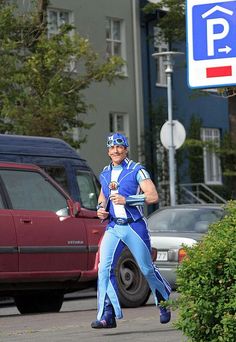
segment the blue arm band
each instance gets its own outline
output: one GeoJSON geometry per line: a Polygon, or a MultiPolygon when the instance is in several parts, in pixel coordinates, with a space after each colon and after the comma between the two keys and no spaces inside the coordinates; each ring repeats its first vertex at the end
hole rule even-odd
{"type": "Polygon", "coordinates": [[[131,195],[127,197],[126,198],[126,204],[130,206],[143,206],[145,202],[145,195],[143,194],[139,195],[131,195]]]}

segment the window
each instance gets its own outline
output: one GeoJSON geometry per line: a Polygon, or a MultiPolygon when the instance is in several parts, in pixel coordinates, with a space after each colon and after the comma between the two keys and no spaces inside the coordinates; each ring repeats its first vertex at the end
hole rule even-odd
{"type": "Polygon", "coordinates": [[[69,192],[68,184],[66,175],[66,171],[64,167],[54,166],[55,167],[45,166],[40,166],[41,168],[45,170],[45,172],[49,174],[65,191],[69,192]]]}
{"type": "Polygon", "coordinates": [[[13,209],[32,210],[47,211],[52,211],[56,212],[62,209],[67,207],[67,201],[65,197],[46,179],[40,174],[36,172],[16,170],[1,170],[0,175],[2,178],[6,188],[12,204],[13,209]]]}
{"type": "MultiPolygon", "coordinates": [[[[64,24],[72,24],[73,22],[73,14],[71,11],[54,9],[48,9],[48,36],[49,38],[59,33],[60,29],[60,27],[64,24]]],[[[70,60],[65,68],[65,72],[77,72],[75,58],[71,55],[70,60]]],[[[69,35],[73,35],[73,31],[70,31],[69,35]]]]}
{"type": "MultiPolygon", "coordinates": [[[[214,147],[205,147],[204,150],[204,175],[205,183],[208,184],[222,184],[222,179],[221,166],[220,159],[214,151],[214,147]]],[[[201,133],[203,142],[209,142],[215,145],[215,146],[219,146],[220,144],[220,133],[219,129],[206,128],[202,128],[201,133]]]]}
{"type": "Polygon", "coordinates": [[[0,209],[3,209],[4,207],[3,198],[2,200],[2,196],[0,193],[0,209]]]}
{"type": "Polygon", "coordinates": [[[111,112],[109,116],[109,123],[110,133],[119,132],[123,134],[128,138],[129,128],[128,119],[128,115],[124,113],[111,112]]]}
{"type": "Polygon", "coordinates": [[[176,209],[173,208],[169,209],[164,209],[150,216],[148,221],[150,230],[155,232],[156,231],[162,231],[171,232],[176,231],[181,232],[188,231],[201,233],[206,232],[210,223],[217,221],[222,218],[223,214],[223,210],[221,208],[217,209],[212,208],[192,209],[182,208],[184,209],[176,209]]]}
{"type": "Polygon", "coordinates": [[[51,37],[51,36],[59,33],[60,29],[60,27],[64,24],[70,24],[73,22],[72,17],[72,12],[64,10],[50,9],[48,9],[48,36],[51,37]]]}
{"type": "MultiPolygon", "coordinates": [[[[157,71],[157,78],[156,85],[159,86],[167,86],[167,80],[165,70],[166,69],[165,64],[165,56],[160,56],[156,59],[157,71]]],[[[160,30],[158,27],[154,27],[154,49],[156,53],[159,53],[168,51],[168,44],[162,40],[160,38],[159,34],[160,30]]]]}
{"type": "Polygon", "coordinates": [[[96,180],[94,176],[89,172],[83,171],[77,171],[77,182],[79,187],[80,197],[82,207],[93,210],[97,210],[96,209],[98,198],[99,188],[99,184],[96,180]]]}
{"type": "MultiPolygon", "coordinates": [[[[123,58],[125,61],[125,44],[124,39],[125,41],[124,25],[124,21],[119,19],[111,18],[107,18],[106,21],[106,52],[107,56],[119,56],[123,58]]],[[[127,70],[123,68],[122,72],[127,72],[127,70]]]]}

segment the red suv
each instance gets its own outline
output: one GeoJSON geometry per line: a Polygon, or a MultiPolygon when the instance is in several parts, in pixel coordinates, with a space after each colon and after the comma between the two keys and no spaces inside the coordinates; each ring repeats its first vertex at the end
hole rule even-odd
{"type": "Polygon", "coordinates": [[[80,288],[84,285],[88,286],[88,282],[97,279],[97,254],[99,241],[104,231],[104,227],[99,220],[89,219],[89,210],[80,207],[79,203],[73,201],[56,182],[37,166],[11,163],[0,163],[0,291],[1,295],[12,295],[15,299],[16,305],[21,313],[44,311],[59,311],[63,301],[63,294],[68,291],[80,288]]]}

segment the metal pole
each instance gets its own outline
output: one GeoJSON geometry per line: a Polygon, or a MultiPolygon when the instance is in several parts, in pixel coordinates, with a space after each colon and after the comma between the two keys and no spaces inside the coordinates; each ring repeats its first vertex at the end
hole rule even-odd
{"type": "Polygon", "coordinates": [[[169,154],[168,153],[169,161],[169,171],[170,199],[170,203],[173,207],[176,203],[175,184],[176,183],[175,176],[175,150],[173,132],[173,125],[172,104],[172,79],[173,67],[173,63],[171,55],[167,55],[167,64],[165,72],[166,72],[167,78],[167,88],[168,110],[168,123],[170,126],[170,145],[168,150],[169,154]]]}
{"type": "Polygon", "coordinates": [[[176,203],[176,199],[175,186],[176,182],[175,167],[175,150],[173,133],[173,129],[174,125],[172,115],[172,85],[173,63],[174,65],[173,58],[174,56],[183,54],[182,52],[168,51],[164,51],[166,52],[155,53],[151,55],[155,58],[157,58],[162,56],[166,57],[166,67],[165,72],[167,76],[167,88],[168,110],[168,122],[170,126],[170,145],[168,149],[169,155],[168,153],[169,161],[169,170],[170,200],[170,204],[174,206],[176,203]]]}

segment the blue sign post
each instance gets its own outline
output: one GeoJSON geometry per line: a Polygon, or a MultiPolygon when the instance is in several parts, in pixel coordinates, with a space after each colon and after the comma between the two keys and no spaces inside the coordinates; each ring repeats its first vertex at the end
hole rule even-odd
{"type": "Polygon", "coordinates": [[[187,44],[188,52],[188,79],[190,88],[207,88],[227,86],[232,85],[236,85],[236,0],[219,1],[203,0],[187,0],[187,44]]]}

